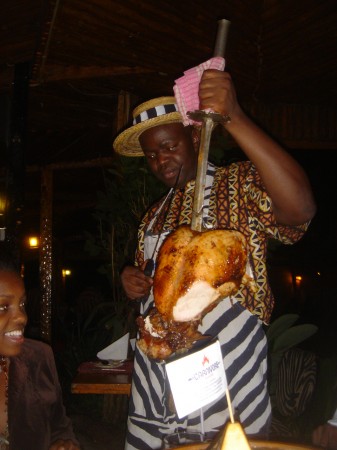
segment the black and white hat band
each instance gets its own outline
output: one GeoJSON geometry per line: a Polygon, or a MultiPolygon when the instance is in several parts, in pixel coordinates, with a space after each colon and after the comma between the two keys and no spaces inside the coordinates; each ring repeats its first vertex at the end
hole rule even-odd
{"type": "Polygon", "coordinates": [[[169,113],[176,112],[178,111],[177,106],[176,104],[170,104],[166,105],[161,105],[151,108],[140,113],[139,115],[135,117],[133,121],[133,125],[146,121],[146,120],[161,116],[169,113]]]}

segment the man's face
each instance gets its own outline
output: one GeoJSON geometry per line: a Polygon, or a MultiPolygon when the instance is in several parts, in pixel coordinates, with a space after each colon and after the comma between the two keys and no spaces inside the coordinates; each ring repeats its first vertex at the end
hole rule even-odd
{"type": "Polygon", "coordinates": [[[195,178],[197,166],[197,152],[198,140],[197,135],[193,133],[191,127],[185,127],[180,123],[174,123],[157,126],[147,130],[141,134],[139,140],[146,158],[151,169],[155,176],[166,185],[170,187],[175,186],[180,169],[181,171],[177,185],[178,188],[184,187],[188,181],[195,178]]]}

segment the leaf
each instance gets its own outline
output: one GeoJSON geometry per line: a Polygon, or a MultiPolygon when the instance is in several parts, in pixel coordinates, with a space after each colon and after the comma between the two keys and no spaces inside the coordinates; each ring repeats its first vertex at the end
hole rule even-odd
{"type": "Polygon", "coordinates": [[[269,348],[272,350],[275,339],[279,336],[286,330],[289,328],[298,320],[299,316],[298,314],[285,314],[276,319],[274,322],[272,322],[267,331],[266,334],[267,339],[269,348]]]}
{"type": "Polygon", "coordinates": [[[318,328],[316,325],[310,324],[303,324],[296,326],[292,327],[286,330],[279,336],[275,338],[273,348],[273,352],[283,352],[305,340],[317,332],[318,328]]]}
{"type": "Polygon", "coordinates": [[[101,302],[92,309],[89,315],[86,319],[84,323],[82,328],[82,332],[85,332],[88,327],[94,323],[95,325],[95,319],[97,319],[97,315],[103,310],[106,309],[111,310],[112,308],[112,303],[110,302],[101,302]]]}

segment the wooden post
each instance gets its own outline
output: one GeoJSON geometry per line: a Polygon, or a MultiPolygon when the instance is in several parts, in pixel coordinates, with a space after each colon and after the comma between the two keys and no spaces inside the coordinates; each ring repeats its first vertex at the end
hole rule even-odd
{"type": "Polygon", "coordinates": [[[47,167],[42,170],[41,175],[41,205],[40,228],[40,278],[41,300],[41,337],[46,342],[51,343],[51,333],[52,301],[52,212],[53,190],[53,170],[47,167]]]}
{"type": "Polygon", "coordinates": [[[124,91],[120,91],[118,97],[117,123],[117,132],[121,130],[128,122],[130,114],[130,95],[128,92],[124,91]]]}

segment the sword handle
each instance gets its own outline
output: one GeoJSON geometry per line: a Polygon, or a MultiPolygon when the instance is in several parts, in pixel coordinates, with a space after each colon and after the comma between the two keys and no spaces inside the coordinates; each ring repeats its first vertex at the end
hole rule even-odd
{"type": "Polygon", "coordinates": [[[228,33],[231,22],[230,21],[225,19],[222,19],[218,21],[218,26],[217,33],[214,50],[213,56],[215,57],[220,56],[220,57],[224,57],[225,53],[225,49],[227,41],[228,33]]]}

